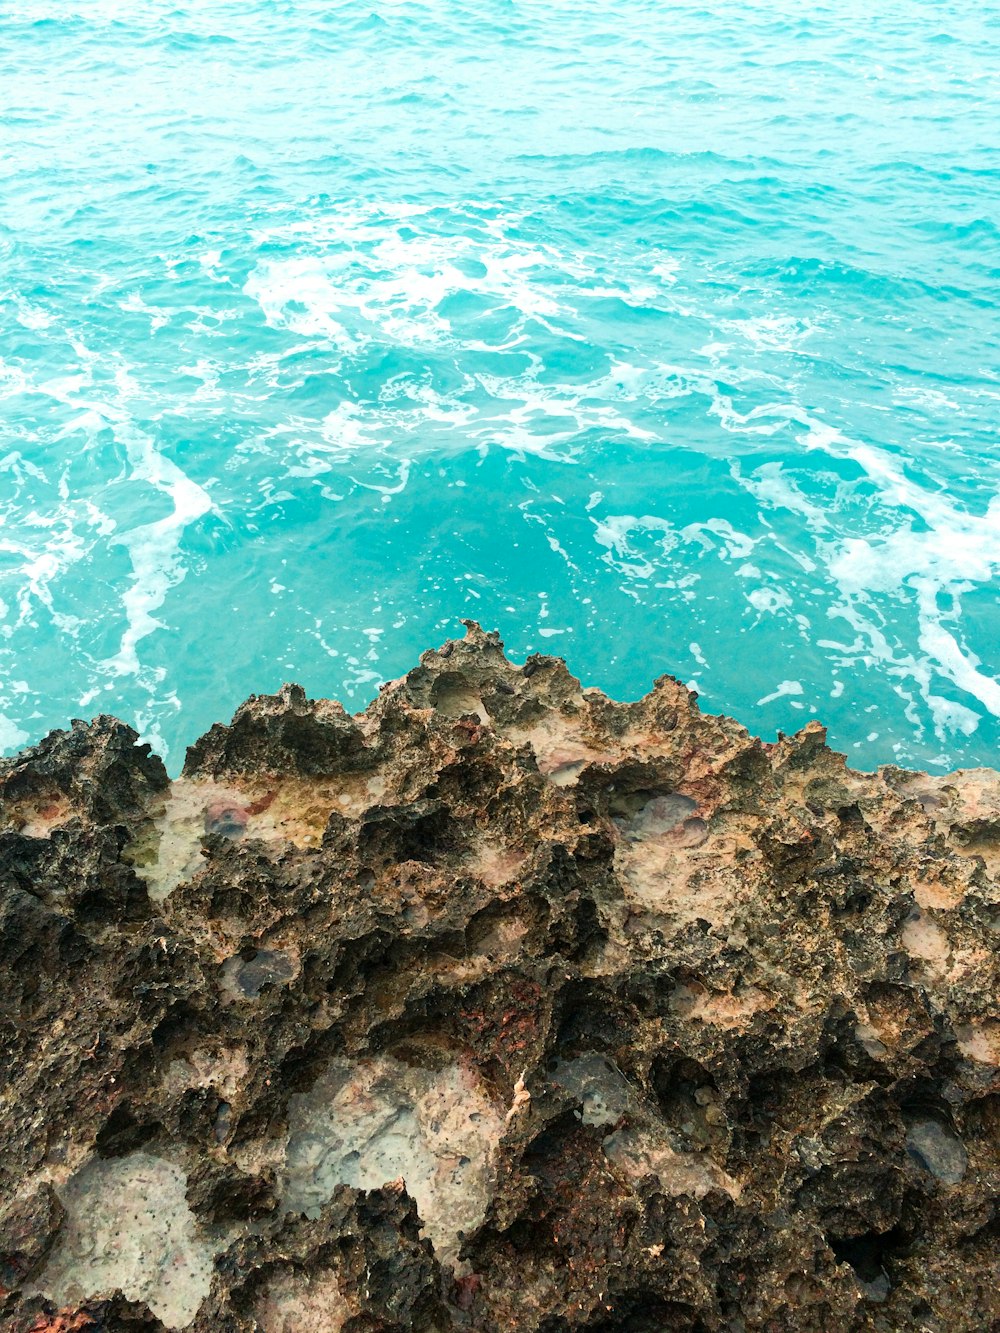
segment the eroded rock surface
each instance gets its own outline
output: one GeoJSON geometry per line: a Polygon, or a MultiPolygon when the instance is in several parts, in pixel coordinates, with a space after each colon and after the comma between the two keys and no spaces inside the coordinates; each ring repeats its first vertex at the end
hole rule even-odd
{"type": "Polygon", "coordinates": [[[497,638],[472,625],[354,717],[289,685],[278,696],[253,698],[194,746],[176,782],[128,728],[108,717],[58,733],[0,767],[0,1327],[6,1330],[405,1331],[817,1330],[999,1330],[1000,1146],[1000,780],[995,772],[855,774],[826,746],[820,726],[766,745],[729,719],[703,715],[687,688],[666,676],[639,703],[617,704],[580,685],[554,657],[510,664],[497,638]]]}

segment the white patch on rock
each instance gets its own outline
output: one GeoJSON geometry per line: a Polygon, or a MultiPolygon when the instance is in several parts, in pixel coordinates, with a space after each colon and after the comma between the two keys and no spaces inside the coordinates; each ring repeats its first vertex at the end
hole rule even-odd
{"type": "Polygon", "coordinates": [[[534,752],[539,771],[558,787],[573,785],[587,764],[605,764],[614,762],[618,756],[605,746],[595,745],[587,725],[587,713],[581,709],[580,714],[569,717],[552,711],[528,726],[497,726],[498,730],[515,745],[529,744],[534,752]]]}
{"type": "Polygon", "coordinates": [[[145,881],[149,895],[154,901],[163,901],[178,886],[194,877],[204,864],[201,852],[202,840],[211,821],[208,811],[217,809],[226,829],[236,827],[233,817],[227,818],[227,813],[239,809],[244,798],[235,790],[212,783],[180,778],[171,784],[162,809],[156,817],[153,828],[140,837],[130,850],[137,875],[145,881]]]}
{"type": "Polygon", "coordinates": [[[676,791],[651,798],[628,822],[623,824],[623,831],[631,842],[654,837],[670,832],[692,815],[697,808],[697,803],[691,798],[676,791]]]}
{"type": "Polygon", "coordinates": [[[466,1063],[451,1063],[440,1069],[413,1065],[385,1055],[355,1063],[335,1059],[308,1093],[292,1097],[289,1110],[289,1139],[285,1164],[283,1208],[315,1215],[340,1183],[370,1190],[402,1178],[419,1211],[426,1233],[442,1263],[455,1263],[463,1236],[478,1227],[485,1214],[493,1178],[495,1150],[503,1129],[503,1120],[476,1072],[466,1063]]]}
{"type": "Polygon", "coordinates": [[[670,1008],[686,1020],[700,1022],[726,1029],[741,1029],[748,1026],[756,1013],[774,1007],[774,1002],[768,995],[752,985],[740,985],[730,993],[711,991],[700,983],[693,981],[689,983],[678,983],[670,999],[670,1008]]]}
{"type": "Polygon", "coordinates": [[[943,975],[947,963],[952,951],[952,947],[947,933],[931,919],[917,911],[913,911],[904,924],[901,934],[901,943],[910,956],[921,961],[932,975],[943,975]]]}
{"type": "Polygon", "coordinates": [[[1000,1065],[1000,1021],[989,1019],[979,1022],[972,1022],[956,1025],[955,1032],[959,1048],[965,1057],[973,1061],[996,1066],[1000,1065]]]}
{"type": "Polygon", "coordinates": [[[284,778],[269,785],[257,783],[226,785],[202,777],[182,777],[173,781],[153,814],[153,824],[138,837],[128,851],[138,876],[145,881],[150,898],[160,902],[182,884],[193,878],[204,865],[202,838],[214,834],[237,842],[245,838],[278,843],[286,841],[304,849],[318,846],[332,811],[355,818],[384,796],[385,784],[381,778],[353,775],[340,779],[284,778]]]}
{"type": "Polygon", "coordinates": [[[251,957],[233,956],[224,963],[221,975],[221,983],[224,990],[239,999],[257,999],[265,986],[279,987],[288,984],[299,972],[299,959],[288,950],[259,949],[254,951],[251,957]]]}
{"type": "Polygon", "coordinates": [[[63,1306],[93,1297],[110,1296],[118,1287],[131,1299],[144,1301],[169,1329],[183,1328],[193,1320],[210,1287],[216,1246],[199,1235],[194,1217],[186,1201],[186,1174],[171,1162],[140,1152],[114,1160],[93,1159],[58,1190],[67,1213],[57,1244],[39,1283],[42,1292],[63,1306]]]}

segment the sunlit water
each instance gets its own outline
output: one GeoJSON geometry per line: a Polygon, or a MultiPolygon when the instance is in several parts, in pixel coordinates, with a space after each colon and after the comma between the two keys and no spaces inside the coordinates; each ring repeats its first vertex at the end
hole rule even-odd
{"type": "Polygon", "coordinates": [[[634,698],[667,670],[768,738],[819,716],[855,765],[1000,762],[998,369],[1000,9],[996,1],[670,4],[657,0],[433,3],[339,0],[12,0],[0,9],[0,746],[8,751],[75,717],[109,711],[135,722],[177,769],[185,745],[247,695],[292,679],[356,708],[470,615],[501,631],[513,655],[557,651],[586,682],[634,698]]]}

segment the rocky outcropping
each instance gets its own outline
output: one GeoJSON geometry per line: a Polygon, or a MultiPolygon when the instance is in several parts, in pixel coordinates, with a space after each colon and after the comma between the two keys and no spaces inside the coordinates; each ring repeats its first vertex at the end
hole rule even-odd
{"type": "Polygon", "coordinates": [[[124,724],[103,716],[0,763],[0,1326],[6,1330],[420,1331],[803,1330],[983,1330],[1000,1327],[996,1253],[1000,1233],[999,780],[997,773],[851,772],[815,724],[772,745],[698,709],[694,694],[667,676],[639,703],[618,704],[577,682],[555,657],[510,664],[498,639],[472,625],[354,717],[293,687],[248,702],[193,746],[177,781],[124,724]]]}

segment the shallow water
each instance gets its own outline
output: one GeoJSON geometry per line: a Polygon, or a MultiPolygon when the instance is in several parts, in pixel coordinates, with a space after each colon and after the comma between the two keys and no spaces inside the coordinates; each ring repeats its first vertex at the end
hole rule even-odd
{"type": "Polygon", "coordinates": [[[500,629],[511,652],[558,651],[587,683],[633,698],[667,670],[768,738],[819,715],[857,766],[895,761],[934,767],[1000,762],[998,365],[1000,8],[997,4],[699,4],[434,2],[13,0],[0,12],[0,413],[0,746],[9,751],[75,716],[109,710],[135,722],[177,770],[186,744],[245,697],[291,678],[357,708],[469,615],[500,629]]]}

